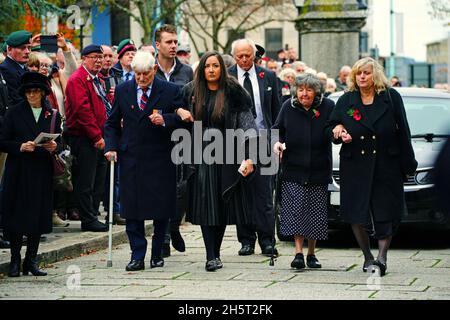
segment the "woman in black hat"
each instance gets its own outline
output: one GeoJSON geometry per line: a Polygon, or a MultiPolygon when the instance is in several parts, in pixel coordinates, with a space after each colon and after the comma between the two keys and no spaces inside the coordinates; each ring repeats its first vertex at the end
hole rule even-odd
{"type": "MultiPolygon", "coordinates": [[[[11,251],[11,261],[8,276],[13,277],[19,277],[21,258],[20,253],[23,235],[27,235],[27,248],[23,268],[23,274],[27,275],[30,271],[34,276],[43,276],[47,274],[40,270],[36,259],[41,235],[52,232],[53,178],[53,170],[52,153],[57,149],[57,144],[54,140],[39,146],[32,141],[42,132],[50,132],[53,113],[45,98],[50,92],[47,78],[43,75],[36,72],[27,72],[21,78],[20,95],[24,96],[25,100],[11,108],[7,111],[0,136],[0,151],[8,153],[5,169],[2,198],[4,226],[10,235],[11,251]]],[[[61,120],[59,114],[55,113],[54,133],[60,133],[61,120]]]]}

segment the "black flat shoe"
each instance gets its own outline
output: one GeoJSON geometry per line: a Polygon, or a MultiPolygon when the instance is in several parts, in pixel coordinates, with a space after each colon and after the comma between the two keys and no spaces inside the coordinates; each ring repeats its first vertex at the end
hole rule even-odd
{"type": "Polygon", "coordinates": [[[179,252],[185,252],[185,243],[179,231],[175,231],[170,233],[171,235],[172,246],[179,252]]]}
{"type": "Polygon", "coordinates": [[[241,249],[239,250],[238,254],[241,256],[245,256],[254,254],[254,247],[250,245],[243,245],[241,249]]]}
{"type": "Polygon", "coordinates": [[[10,265],[9,266],[8,277],[19,277],[20,275],[20,271],[21,259],[20,257],[17,259],[11,259],[10,265]]]}
{"type": "Polygon", "coordinates": [[[151,258],[150,263],[150,267],[152,268],[163,267],[164,265],[164,259],[160,257],[154,257],[156,258],[151,258]]]}
{"type": "Polygon", "coordinates": [[[304,255],[301,253],[297,253],[295,256],[294,260],[291,263],[291,268],[299,269],[303,269],[307,266],[305,266],[304,255]]]}
{"type": "Polygon", "coordinates": [[[276,248],[275,249],[272,245],[268,245],[261,249],[262,254],[271,258],[272,254],[276,257],[278,256],[278,252],[276,248]]]}
{"type": "Polygon", "coordinates": [[[367,272],[369,268],[372,269],[373,272],[373,268],[370,267],[373,266],[374,262],[374,260],[365,260],[363,266],[363,272],[367,272]]]}
{"type": "Polygon", "coordinates": [[[221,269],[223,266],[223,264],[220,258],[216,258],[215,261],[216,261],[217,269],[221,269]]]}
{"type": "Polygon", "coordinates": [[[131,260],[127,266],[126,267],[126,271],[138,271],[143,270],[145,269],[145,265],[144,260],[131,260]]]}
{"type": "Polygon", "coordinates": [[[315,255],[307,255],[307,265],[309,268],[318,269],[322,267],[315,255]]]}
{"type": "Polygon", "coordinates": [[[81,224],[81,230],[84,232],[107,232],[109,229],[110,228],[106,225],[97,220],[94,220],[94,221],[88,224],[81,224]]]}
{"type": "Polygon", "coordinates": [[[377,266],[380,270],[380,276],[382,277],[386,274],[387,266],[386,264],[379,261],[380,260],[375,260],[373,264],[373,265],[377,266]]]}
{"type": "Polygon", "coordinates": [[[22,266],[23,274],[23,275],[27,275],[30,273],[34,276],[47,276],[47,273],[39,269],[36,259],[25,259],[22,266]]]}
{"type": "Polygon", "coordinates": [[[209,272],[215,271],[219,268],[218,267],[216,260],[214,259],[215,260],[210,260],[206,262],[205,266],[205,270],[209,272]]]}

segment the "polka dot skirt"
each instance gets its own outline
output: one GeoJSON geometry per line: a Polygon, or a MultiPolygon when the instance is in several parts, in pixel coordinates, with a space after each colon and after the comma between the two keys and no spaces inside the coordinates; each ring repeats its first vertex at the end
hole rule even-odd
{"type": "Polygon", "coordinates": [[[293,182],[282,181],[281,207],[280,226],[280,233],[286,236],[301,235],[309,239],[318,240],[326,240],[328,237],[327,229],[328,230],[327,218],[328,212],[327,207],[328,185],[303,185],[293,182]]]}

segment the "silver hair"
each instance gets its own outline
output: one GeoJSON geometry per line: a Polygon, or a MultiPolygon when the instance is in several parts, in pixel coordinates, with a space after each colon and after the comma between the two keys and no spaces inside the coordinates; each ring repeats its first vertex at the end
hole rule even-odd
{"type": "Polygon", "coordinates": [[[351,72],[352,68],[350,66],[346,65],[345,65],[343,66],[342,66],[339,73],[341,73],[345,71],[351,72]]]}
{"type": "Polygon", "coordinates": [[[226,54],[222,54],[222,57],[224,61],[226,67],[228,68],[236,64],[235,60],[234,59],[231,55],[226,54]]]}
{"type": "Polygon", "coordinates": [[[242,43],[244,43],[250,46],[253,50],[253,54],[256,55],[257,49],[255,43],[252,39],[246,38],[242,39],[234,40],[231,46],[231,54],[234,58],[235,54],[235,50],[236,46],[242,43]]]}
{"type": "Polygon", "coordinates": [[[291,93],[292,97],[296,97],[298,88],[302,86],[305,86],[314,90],[315,94],[319,96],[323,93],[324,89],[322,84],[320,80],[315,74],[305,73],[296,77],[296,78],[295,82],[293,86],[291,86],[291,93]]]}
{"type": "Polygon", "coordinates": [[[144,72],[148,71],[154,67],[155,63],[155,59],[151,53],[147,51],[139,50],[138,50],[135,55],[131,64],[132,69],[136,72],[144,72]]]}

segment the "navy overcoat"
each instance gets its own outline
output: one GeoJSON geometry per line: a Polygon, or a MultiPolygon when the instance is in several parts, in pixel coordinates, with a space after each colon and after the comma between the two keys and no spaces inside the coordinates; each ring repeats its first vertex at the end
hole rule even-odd
{"type": "Polygon", "coordinates": [[[118,152],[120,188],[121,216],[126,219],[143,220],[160,220],[174,217],[176,209],[176,171],[175,166],[171,159],[171,152],[174,144],[171,140],[171,135],[174,129],[182,126],[183,122],[174,112],[176,108],[184,107],[179,86],[155,78],[152,85],[151,93],[144,111],[139,110],[137,99],[137,84],[134,79],[119,85],[115,91],[115,98],[111,115],[106,122],[104,131],[106,144],[105,152],[114,151],[118,152]],[[154,110],[161,110],[166,126],[159,126],[152,124],[149,118],[154,110]],[[123,128],[120,126],[123,118],[123,128]]]}

